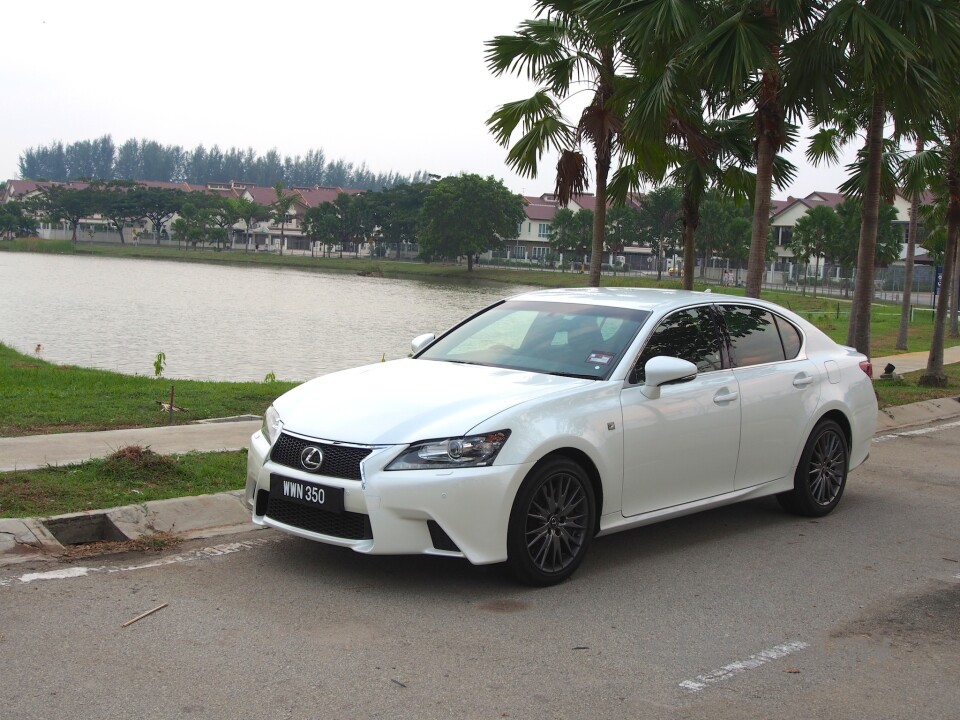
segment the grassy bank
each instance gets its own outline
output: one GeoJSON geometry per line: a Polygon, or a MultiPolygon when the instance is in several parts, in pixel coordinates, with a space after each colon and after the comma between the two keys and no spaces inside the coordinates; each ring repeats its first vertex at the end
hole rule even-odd
{"type": "Polygon", "coordinates": [[[172,415],[176,425],[203,419],[249,414],[261,415],[271,401],[296,384],[282,381],[266,383],[240,382],[211,382],[130,376],[112,372],[55,364],[20,353],[0,343],[0,385],[3,389],[3,401],[0,405],[0,437],[55,432],[83,431],[163,425],[169,423],[169,416],[158,403],[169,401],[171,383],[175,386],[175,404],[184,409],[172,415]]]}
{"type": "Polygon", "coordinates": [[[122,448],[109,458],[93,460],[74,465],[0,474],[0,517],[42,517],[80,511],[114,507],[156,500],[213,493],[242,488],[245,478],[246,452],[192,453],[175,456],[163,456],[142,448],[122,448]]]}

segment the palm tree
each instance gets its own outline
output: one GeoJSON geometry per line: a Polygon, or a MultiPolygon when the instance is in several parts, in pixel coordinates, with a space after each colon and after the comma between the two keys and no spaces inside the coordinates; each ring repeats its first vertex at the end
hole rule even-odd
{"type": "Polygon", "coordinates": [[[943,102],[933,120],[934,127],[937,132],[937,140],[929,150],[925,150],[904,161],[904,176],[909,187],[916,189],[929,181],[940,205],[945,207],[946,224],[947,228],[943,266],[943,275],[934,318],[934,326],[927,366],[919,381],[920,385],[945,387],[947,381],[943,361],[944,341],[947,317],[949,313],[953,293],[952,277],[957,271],[957,246],[960,241],[960,98],[955,96],[948,102],[943,102]]]}
{"type": "MultiPolygon", "coordinates": [[[[860,241],[854,295],[847,343],[868,356],[870,351],[870,312],[874,294],[874,271],[884,156],[884,125],[891,115],[899,125],[916,125],[932,113],[950,81],[960,58],[960,6],[940,0],[837,0],[825,15],[818,29],[821,46],[840,48],[843,52],[843,75],[846,85],[845,104],[866,134],[863,156],[865,167],[860,241]]],[[[819,121],[831,119],[820,115],[819,121]]]]}
{"type": "Polygon", "coordinates": [[[745,291],[747,296],[759,298],[765,264],[771,204],[771,191],[775,178],[774,168],[779,153],[793,143],[792,121],[815,106],[828,106],[835,84],[833,75],[822,68],[835,59],[835,54],[813,44],[811,32],[824,13],[827,3],[819,0],[719,0],[710,7],[702,22],[705,31],[690,42],[691,62],[702,73],[713,110],[728,112],[744,107],[753,107],[756,176],[753,195],[754,209],[745,291]]]}
{"type": "Polygon", "coordinates": [[[233,200],[238,216],[244,223],[245,227],[245,241],[246,249],[249,250],[250,238],[250,232],[253,225],[262,220],[268,220],[271,216],[270,208],[246,197],[241,197],[233,200]]]}
{"type": "Polygon", "coordinates": [[[510,147],[505,162],[523,176],[536,177],[539,163],[545,151],[560,151],[556,180],[556,193],[561,204],[566,206],[573,196],[586,190],[588,172],[583,147],[585,140],[593,149],[596,188],[589,285],[599,287],[607,205],[607,183],[625,108],[615,97],[618,66],[623,60],[618,47],[618,34],[596,22],[583,11],[585,3],[578,0],[537,0],[537,19],[523,21],[514,35],[497,36],[487,43],[486,57],[488,68],[496,77],[508,72],[528,77],[539,86],[531,98],[502,105],[486,122],[497,141],[504,147],[510,147]],[[573,95],[578,84],[586,87],[592,98],[575,124],[563,116],[560,103],[573,95]],[[511,146],[512,139],[517,128],[522,128],[522,136],[511,146]]]}
{"type": "Polygon", "coordinates": [[[281,227],[280,246],[280,255],[283,255],[283,251],[285,243],[285,227],[291,210],[298,197],[296,193],[284,194],[284,186],[282,181],[278,181],[274,187],[276,199],[271,205],[274,222],[279,223],[281,227]]]}

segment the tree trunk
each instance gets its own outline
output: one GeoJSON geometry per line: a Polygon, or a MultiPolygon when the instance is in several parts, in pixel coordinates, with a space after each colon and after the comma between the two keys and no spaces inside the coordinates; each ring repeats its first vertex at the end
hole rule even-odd
{"type": "MultiPolygon", "coordinates": [[[[914,265],[918,219],[919,197],[914,197],[911,202],[907,249],[905,264],[904,286],[901,307],[901,314],[896,343],[896,350],[908,351],[908,328],[914,270],[914,265]]],[[[917,154],[923,150],[923,141],[918,139],[917,144],[917,154]]]]}
{"type": "Polygon", "coordinates": [[[876,245],[879,214],[884,119],[886,114],[884,100],[878,93],[873,99],[873,106],[867,134],[868,167],[866,189],[862,204],[860,241],[857,260],[857,272],[846,344],[855,347],[857,351],[869,357],[870,353],[871,311],[874,293],[876,245]]]}
{"type": "Polygon", "coordinates": [[[958,302],[960,302],[960,232],[958,232],[958,236],[955,242],[956,246],[954,250],[954,267],[952,273],[952,298],[949,323],[949,338],[960,338],[960,327],[958,327],[958,302]]]}
{"type": "Polygon", "coordinates": [[[947,183],[949,191],[947,214],[947,235],[941,291],[938,297],[934,320],[934,327],[927,367],[919,380],[919,385],[943,387],[948,383],[944,368],[944,336],[947,317],[949,310],[953,271],[956,262],[958,234],[960,234],[960,146],[960,121],[957,121],[950,136],[950,153],[947,170],[947,183]]]}
{"type": "Polygon", "coordinates": [[[813,287],[813,298],[815,299],[817,296],[817,282],[819,278],[820,257],[819,252],[816,257],[815,270],[814,282],[813,287]]]}
{"type": "Polygon", "coordinates": [[[596,188],[590,270],[588,283],[589,287],[600,287],[600,282],[605,230],[605,222],[607,206],[607,182],[610,165],[610,155],[612,148],[608,147],[602,150],[598,149],[596,167],[596,188]]]}
{"type": "Polygon", "coordinates": [[[683,214],[683,242],[684,246],[682,287],[686,290],[693,290],[695,250],[695,233],[699,223],[699,212],[692,198],[685,196],[682,202],[683,214]]]}
{"type": "MultiPolygon", "coordinates": [[[[782,142],[782,120],[778,102],[779,76],[775,71],[764,71],[761,81],[756,114],[756,145],[757,165],[754,207],[750,250],[748,260],[745,295],[759,299],[765,266],[767,242],[768,238],[773,170],[773,163],[782,142]]],[[[773,49],[775,57],[779,55],[778,47],[773,49]]]]}

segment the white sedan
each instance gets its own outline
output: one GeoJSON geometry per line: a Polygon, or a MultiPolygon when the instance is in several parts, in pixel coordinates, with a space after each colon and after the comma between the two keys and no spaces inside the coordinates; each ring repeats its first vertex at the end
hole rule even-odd
{"type": "Polygon", "coordinates": [[[827,515],[841,499],[849,470],[866,461],[878,414],[869,361],[855,350],[838,345],[804,319],[772,303],[719,294],[661,290],[603,288],[548,290],[515,296],[485,309],[437,337],[428,334],[414,340],[413,357],[330,374],[303,384],[278,398],[266,413],[262,430],[251,436],[245,496],[255,522],[306,538],[372,554],[428,554],[465,558],[475,564],[506,562],[518,580],[535,585],[552,585],[570,576],[583,560],[593,537],[752,498],[773,495],[790,511],[811,516],[827,515]]]}

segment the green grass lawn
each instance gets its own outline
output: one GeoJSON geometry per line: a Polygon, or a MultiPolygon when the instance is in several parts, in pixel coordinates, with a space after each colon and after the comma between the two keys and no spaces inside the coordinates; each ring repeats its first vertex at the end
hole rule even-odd
{"type": "Polygon", "coordinates": [[[175,386],[175,404],[185,410],[173,414],[175,424],[189,423],[200,419],[262,413],[275,398],[297,383],[280,381],[265,383],[243,382],[217,382],[159,379],[49,363],[41,359],[22,354],[0,343],[0,385],[3,389],[3,400],[0,404],[0,437],[53,432],[83,431],[163,425],[169,423],[169,415],[161,410],[160,401],[169,401],[171,383],[175,386]]]}
{"type": "Polygon", "coordinates": [[[245,481],[246,452],[191,453],[173,456],[159,455],[143,448],[121,448],[112,457],[71,465],[0,474],[0,517],[40,517],[133,504],[149,501],[214,493],[242,488],[245,481]]]}

